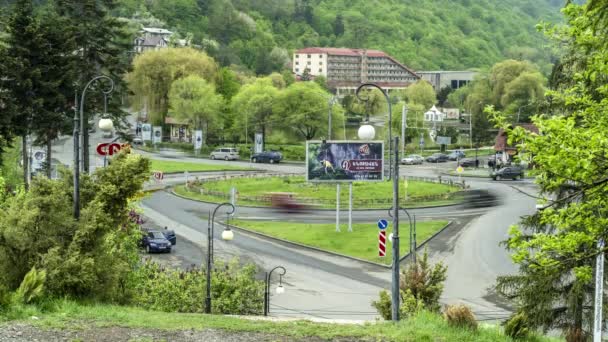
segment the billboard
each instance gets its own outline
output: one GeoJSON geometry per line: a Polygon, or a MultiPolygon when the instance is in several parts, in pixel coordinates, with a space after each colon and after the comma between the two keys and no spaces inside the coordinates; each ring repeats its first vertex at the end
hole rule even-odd
{"type": "Polygon", "coordinates": [[[254,153],[262,153],[263,151],[263,134],[261,133],[256,133],[255,136],[255,142],[254,149],[254,153]]]}
{"type": "Polygon", "coordinates": [[[195,150],[199,150],[202,148],[203,142],[203,131],[201,130],[195,130],[194,148],[195,150]]]}
{"type": "Polygon", "coordinates": [[[145,141],[151,141],[152,139],[152,125],[150,124],[142,124],[142,139],[145,141]]]}
{"type": "Polygon", "coordinates": [[[379,141],[308,141],[306,148],[306,156],[307,180],[313,182],[341,182],[364,181],[379,181],[383,180],[383,168],[384,164],[383,155],[384,151],[383,142],[379,141]]]}
{"type": "Polygon", "coordinates": [[[162,127],[160,126],[153,126],[153,131],[152,140],[153,144],[158,144],[162,142],[162,127]]]}

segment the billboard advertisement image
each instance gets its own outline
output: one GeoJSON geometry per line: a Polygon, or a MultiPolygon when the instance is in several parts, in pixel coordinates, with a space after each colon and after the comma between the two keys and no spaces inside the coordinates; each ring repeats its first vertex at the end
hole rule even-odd
{"type": "Polygon", "coordinates": [[[383,142],[379,141],[368,142],[360,141],[308,141],[306,146],[307,180],[313,182],[341,182],[364,181],[379,181],[383,180],[383,142]]]}

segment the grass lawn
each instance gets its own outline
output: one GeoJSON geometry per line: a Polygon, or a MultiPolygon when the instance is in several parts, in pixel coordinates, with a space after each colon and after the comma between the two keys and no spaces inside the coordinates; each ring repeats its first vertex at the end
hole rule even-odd
{"type": "MultiPolygon", "coordinates": [[[[314,183],[307,183],[303,177],[268,177],[264,178],[241,178],[219,181],[208,181],[202,183],[202,189],[218,192],[228,195],[232,186],[238,190],[237,204],[243,205],[266,206],[270,205],[269,201],[265,201],[261,198],[272,192],[285,192],[294,193],[296,198],[307,199],[306,202],[325,208],[335,208],[336,190],[336,184],[314,183]]],[[[405,182],[400,182],[400,193],[403,200],[402,204],[411,207],[426,205],[456,204],[459,200],[448,194],[458,191],[458,187],[442,184],[414,181],[409,181],[407,192],[409,197],[414,197],[409,201],[405,201],[405,182]],[[418,196],[434,196],[438,198],[414,199],[418,196]]],[[[392,192],[392,184],[389,180],[384,182],[353,182],[353,208],[387,208],[391,206],[392,192]]],[[[225,197],[206,194],[201,194],[197,190],[191,191],[182,186],[175,188],[176,193],[186,197],[212,202],[225,200],[225,197]]],[[[341,185],[340,200],[343,206],[348,206],[348,184],[341,185]]]]}
{"type": "MultiPolygon", "coordinates": [[[[378,257],[378,228],[375,222],[369,223],[353,224],[353,232],[347,232],[347,224],[343,224],[339,233],[335,231],[335,224],[317,224],[282,222],[235,220],[231,223],[237,226],[256,231],[287,240],[350,256],[384,264],[390,264],[392,259],[391,244],[387,243],[387,253],[385,257],[378,257]]],[[[448,221],[419,221],[416,225],[417,236],[416,240],[418,245],[423,242],[446,225],[448,221]]],[[[409,223],[404,219],[400,225],[400,255],[402,256],[409,252],[409,223]]],[[[387,237],[393,231],[390,222],[387,231],[387,237]]]]}
{"type": "Polygon", "coordinates": [[[151,159],[151,171],[161,171],[165,173],[177,173],[187,171],[191,172],[212,171],[229,171],[248,170],[252,170],[251,168],[234,166],[224,165],[217,165],[197,163],[174,161],[159,160],[151,159]]]}
{"type": "MultiPolygon", "coordinates": [[[[166,331],[178,331],[216,329],[234,332],[249,332],[275,335],[278,340],[319,338],[326,340],[338,339],[345,340],[357,338],[374,341],[454,341],[487,342],[507,342],[512,340],[504,335],[499,327],[492,325],[483,325],[476,331],[448,326],[440,315],[423,311],[414,316],[396,323],[386,322],[369,323],[360,325],[316,323],[305,321],[296,321],[276,322],[217,315],[155,312],[132,307],[98,304],[82,304],[65,299],[48,302],[44,311],[35,306],[23,307],[8,313],[9,317],[0,315],[0,321],[13,321],[20,318],[25,323],[44,328],[65,329],[75,331],[74,336],[80,331],[102,327],[117,327],[146,329],[151,333],[157,330],[166,331]],[[37,316],[39,320],[30,320],[31,316],[37,316]]],[[[533,336],[524,341],[558,341],[550,338],[533,336]]]]}

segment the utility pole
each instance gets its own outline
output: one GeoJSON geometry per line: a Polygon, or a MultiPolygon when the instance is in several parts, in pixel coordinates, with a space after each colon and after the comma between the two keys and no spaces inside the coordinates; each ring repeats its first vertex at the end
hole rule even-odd
{"type": "Polygon", "coordinates": [[[404,104],[402,110],[402,118],[401,137],[402,137],[401,144],[401,152],[402,150],[401,157],[402,159],[405,158],[405,133],[407,126],[406,117],[407,119],[407,113],[408,109],[406,104],[404,104]]]}
{"type": "Polygon", "coordinates": [[[391,294],[391,301],[392,321],[399,321],[400,295],[399,287],[400,283],[399,274],[399,162],[398,164],[399,153],[398,149],[399,145],[399,137],[394,137],[394,156],[390,156],[389,158],[394,158],[395,162],[393,165],[393,201],[392,212],[393,224],[392,245],[393,249],[391,294]]]}
{"type": "Polygon", "coordinates": [[[595,291],[594,325],[593,342],[602,342],[602,328],[603,330],[602,317],[603,297],[604,293],[603,289],[604,275],[603,276],[604,270],[604,240],[600,238],[597,244],[599,252],[596,258],[596,268],[595,291]]]}

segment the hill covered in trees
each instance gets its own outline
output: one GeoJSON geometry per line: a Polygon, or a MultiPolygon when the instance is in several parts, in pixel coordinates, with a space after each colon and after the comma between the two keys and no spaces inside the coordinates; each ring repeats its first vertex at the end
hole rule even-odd
{"type": "Polygon", "coordinates": [[[294,49],[310,46],[364,47],[384,50],[415,69],[460,69],[489,66],[498,61],[507,58],[528,59],[540,64],[543,70],[551,58],[543,47],[545,39],[534,27],[542,20],[556,22],[561,20],[559,9],[563,4],[562,0],[385,0],[119,0],[119,16],[155,19],[164,23],[166,28],[174,29],[184,35],[191,32],[194,42],[201,43],[224,64],[241,64],[261,74],[279,69],[294,49]]]}

